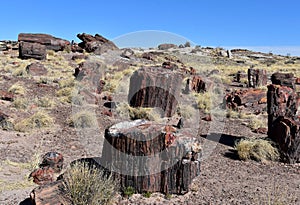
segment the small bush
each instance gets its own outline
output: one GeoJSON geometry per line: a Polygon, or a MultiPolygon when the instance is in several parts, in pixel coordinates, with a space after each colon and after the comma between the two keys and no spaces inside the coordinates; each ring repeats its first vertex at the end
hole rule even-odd
{"type": "Polygon", "coordinates": [[[19,122],[14,126],[15,130],[22,132],[30,131],[31,129],[48,127],[53,124],[54,120],[46,113],[41,111],[36,113],[30,117],[19,122]]]}
{"type": "Polygon", "coordinates": [[[110,177],[105,177],[104,172],[94,166],[90,166],[85,162],[76,162],[64,175],[64,188],[69,197],[73,204],[80,205],[85,205],[87,204],[92,205],[109,204],[115,195],[118,189],[116,182],[110,177]]]}
{"type": "Polygon", "coordinates": [[[212,94],[210,92],[206,92],[204,93],[200,93],[196,94],[197,105],[199,109],[204,110],[206,112],[210,112],[210,109],[211,111],[213,105],[212,103],[213,99],[212,98],[212,94]]]}
{"type": "Polygon", "coordinates": [[[247,160],[252,159],[258,161],[265,161],[269,160],[274,161],[279,159],[279,153],[276,147],[274,147],[271,141],[262,139],[244,139],[239,142],[236,146],[236,148],[238,155],[241,160],[247,160]]]}
{"type": "Polygon", "coordinates": [[[188,105],[180,105],[177,109],[177,111],[178,115],[182,116],[185,119],[191,119],[194,115],[196,112],[196,111],[192,106],[188,105]]]}
{"type": "Polygon", "coordinates": [[[10,92],[15,94],[19,94],[24,95],[26,90],[25,90],[24,86],[19,83],[17,83],[13,85],[7,90],[10,92]]]}
{"type": "Polygon", "coordinates": [[[135,189],[133,187],[129,186],[127,187],[125,187],[123,191],[123,194],[126,196],[130,197],[135,193],[135,189]]]}
{"type": "Polygon", "coordinates": [[[78,128],[89,128],[93,127],[97,125],[97,120],[94,114],[88,111],[81,111],[71,116],[71,118],[69,120],[68,124],[73,127],[78,128]]]}
{"type": "Polygon", "coordinates": [[[149,192],[145,192],[141,195],[143,195],[143,197],[148,198],[150,198],[152,193],[148,191],[149,192]]]}

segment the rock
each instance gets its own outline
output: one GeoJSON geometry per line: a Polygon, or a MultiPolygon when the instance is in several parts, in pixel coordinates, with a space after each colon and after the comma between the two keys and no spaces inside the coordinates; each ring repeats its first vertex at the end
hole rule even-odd
{"type": "Polygon", "coordinates": [[[45,46],[47,50],[61,51],[65,49],[70,43],[69,41],[59,38],[57,38],[47,34],[38,34],[24,33],[20,33],[18,36],[18,41],[20,42],[37,43],[45,46]]]}
{"type": "Polygon", "coordinates": [[[134,72],[130,79],[130,83],[128,99],[130,106],[135,107],[159,107],[164,111],[164,115],[168,117],[172,116],[176,111],[176,107],[178,103],[177,99],[179,98],[181,84],[183,76],[180,72],[173,71],[159,67],[144,67],[134,72]]]}
{"type": "Polygon", "coordinates": [[[74,60],[84,60],[88,58],[86,55],[82,54],[77,54],[79,55],[73,55],[71,59],[74,60]]]}
{"type": "Polygon", "coordinates": [[[71,45],[71,51],[74,52],[83,53],[84,51],[84,49],[80,47],[77,43],[75,43],[71,45]]]}
{"type": "Polygon", "coordinates": [[[226,95],[225,97],[225,101],[228,108],[233,109],[237,109],[239,105],[240,106],[247,106],[252,105],[250,106],[257,105],[259,102],[262,103],[265,101],[263,100],[267,94],[266,91],[258,89],[249,89],[247,90],[237,90],[233,92],[226,95]]]}
{"type": "Polygon", "coordinates": [[[0,112],[0,128],[4,130],[11,130],[13,128],[13,124],[10,122],[9,121],[9,116],[1,111],[0,112]]]}
{"type": "Polygon", "coordinates": [[[300,85],[300,78],[296,78],[295,80],[295,84],[300,85]]]}
{"type": "Polygon", "coordinates": [[[260,127],[258,128],[253,131],[254,133],[263,134],[267,134],[268,133],[268,129],[263,127],[260,127]]]}
{"type": "Polygon", "coordinates": [[[18,42],[16,41],[0,41],[0,51],[16,50],[18,50],[18,42]]]}
{"type": "Polygon", "coordinates": [[[13,101],[14,99],[14,94],[6,91],[0,90],[0,99],[2,100],[9,101],[13,101]]]}
{"type": "Polygon", "coordinates": [[[162,67],[167,69],[174,70],[178,69],[178,67],[175,63],[169,62],[164,62],[162,65],[162,67]]]}
{"type": "Polygon", "coordinates": [[[33,58],[38,60],[42,60],[46,59],[46,54],[47,56],[46,50],[46,46],[41,44],[35,43],[24,42],[20,42],[19,45],[19,57],[22,59],[26,59],[33,58]]]}
{"type": "Polygon", "coordinates": [[[268,123],[269,137],[278,144],[281,154],[282,158],[285,162],[292,163],[297,163],[300,159],[300,131],[299,129],[300,125],[299,120],[297,113],[299,105],[299,101],[297,93],[293,89],[289,87],[277,85],[268,85],[268,123]]]}
{"type": "Polygon", "coordinates": [[[212,117],[211,114],[206,115],[205,117],[201,118],[202,120],[207,121],[212,121],[212,117]]]}
{"type": "Polygon", "coordinates": [[[31,200],[33,201],[35,205],[70,205],[72,204],[70,200],[68,199],[67,195],[63,191],[64,188],[62,180],[60,180],[55,182],[54,182],[41,186],[38,187],[33,190],[30,195],[31,200]]]}
{"type": "Polygon", "coordinates": [[[193,80],[187,79],[187,81],[185,89],[185,93],[190,93],[191,91],[199,93],[208,91],[212,86],[214,84],[206,79],[205,81],[203,80],[204,78],[200,76],[196,75],[194,75],[192,79],[193,80]]]}
{"type": "Polygon", "coordinates": [[[33,178],[33,182],[39,185],[42,185],[47,184],[51,182],[55,181],[54,176],[54,170],[50,167],[43,167],[39,168],[30,173],[29,178],[33,178]]]}
{"type": "Polygon", "coordinates": [[[171,48],[177,48],[177,45],[173,44],[160,44],[158,47],[159,50],[167,50],[171,48]]]}
{"type": "Polygon", "coordinates": [[[284,86],[291,87],[289,88],[295,89],[295,82],[294,75],[291,73],[277,73],[279,72],[272,74],[271,78],[272,84],[284,86]]]}
{"type": "Polygon", "coordinates": [[[100,55],[108,51],[109,50],[118,50],[118,47],[111,41],[98,34],[94,35],[96,36],[89,35],[91,34],[81,33],[83,34],[78,34],[77,36],[82,42],[78,44],[81,48],[85,49],[87,52],[92,53],[99,55],[100,55]]]}
{"type": "Polygon", "coordinates": [[[241,83],[241,79],[243,79],[247,78],[247,74],[243,71],[238,71],[236,75],[236,81],[240,83],[241,83]]]}
{"type": "Polygon", "coordinates": [[[131,58],[134,54],[134,51],[131,49],[127,48],[125,49],[124,49],[120,56],[124,58],[131,59],[131,58]]]}
{"type": "Polygon", "coordinates": [[[104,140],[102,163],[107,165],[106,167],[114,178],[120,179],[121,188],[132,186],[137,193],[152,192],[157,192],[182,194],[188,192],[192,179],[200,174],[199,149],[195,149],[194,145],[198,144],[195,138],[189,136],[189,134],[176,132],[176,128],[169,126],[165,126],[153,122],[142,120],[118,123],[105,130],[105,142],[104,140]]]}
{"type": "Polygon", "coordinates": [[[255,69],[251,68],[249,69],[248,70],[248,86],[254,88],[267,85],[267,75],[266,70],[262,69],[255,69]]]}
{"type": "Polygon", "coordinates": [[[40,167],[49,167],[53,169],[55,173],[59,173],[62,169],[63,167],[63,163],[64,159],[62,155],[63,154],[61,154],[57,152],[47,152],[42,158],[42,164],[41,162],[40,167]]]}
{"type": "Polygon", "coordinates": [[[37,63],[33,63],[29,65],[26,68],[27,73],[34,76],[39,76],[46,75],[48,72],[46,68],[45,68],[43,64],[37,63]]]}

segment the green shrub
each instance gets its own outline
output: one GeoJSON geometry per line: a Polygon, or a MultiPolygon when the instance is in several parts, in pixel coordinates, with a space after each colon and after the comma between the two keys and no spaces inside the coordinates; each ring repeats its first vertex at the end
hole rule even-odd
{"type": "Polygon", "coordinates": [[[123,194],[126,196],[130,197],[135,193],[135,189],[131,186],[127,186],[129,187],[125,187],[123,191],[123,194]]]}
{"type": "Polygon", "coordinates": [[[236,148],[238,155],[241,160],[247,160],[252,159],[258,161],[265,161],[269,160],[274,161],[279,159],[279,153],[277,149],[272,143],[271,141],[263,139],[244,139],[239,142],[236,146],[236,148]]]}
{"type": "Polygon", "coordinates": [[[73,204],[80,205],[88,205],[86,204],[92,205],[109,204],[117,192],[118,188],[117,183],[110,177],[105,176],[103,171],[98,168],[94,166],[89,166],[89,164],[85,162],[76,162],[70,169],[66,171],[63,177],[64,179],[64,188],[66,192],[73,204]]]}

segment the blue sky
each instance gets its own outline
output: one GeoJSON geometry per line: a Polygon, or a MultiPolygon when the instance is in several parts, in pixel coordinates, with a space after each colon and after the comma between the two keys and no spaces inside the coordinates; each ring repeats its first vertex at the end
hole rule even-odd
{"type": "MultiPolygon", "coordinates": [[[[48,33],[65,39],[78,41],[76,34],[84,32],[92,34],[98,33],[110,39],[114,39],[119,36],[137,31],[152,30],[170,32],[188,39],[196,44],[204,46],[239,47],[264,48],[270,51],[285,48],[293,54],[300,54],[300,3],[296,0],[274,1],[268,0],[226,0],[222,1],[210,0],[153,0],[149,1],[137,0],[116,1],[84,0],[61,1],[55,0],[51,1],[43,0],[12,0],[8,1],[1,1],[1,10],[0,15],[1,23],[0,40],[16,40],[19,33],[23,32],[38,33],[48,33]]],[[[149,36],[141,41],[150,43],[149,36]]],[[[137,43],[139,38],[135,38],[137,43]]]]}

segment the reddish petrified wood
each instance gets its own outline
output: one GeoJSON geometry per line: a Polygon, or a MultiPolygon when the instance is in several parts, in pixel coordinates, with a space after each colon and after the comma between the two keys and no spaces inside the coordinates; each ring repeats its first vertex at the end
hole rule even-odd
{"type": "Polygon", "coordinates": [[[70,42],[66,40],[59,38],[57,38],[47,34],[38,34],[24,33],[20,33],[18,36],[18,41],[20,42],[37,43],[43,45],[45,45],[47,50],[62,51],[66,46],[70,45],[70,42]]]}
{"type": "Polygon", "coordinates": [[[178,99],[180,92],[181,84],[183,76],[180,72],[173,71],[159,67],[144,67],[134,72],[130,79],[130,84],[128,100],[131,107],[157,107],[161,108],[164,112],[165,116],[171,117],[176,111],[176,107],[178,103],[177,99],[178,99]]]}
{"type": "Polygon", "coordinates": [[[46,46],[38,43],[20,42],[19,45],[19,56],[21,59],[25,59],[32,58],[39,60],[43,60],[46,59],[46,54],[47,56],[46,50],[46,46]]]}
{"type": "Polygon", "coordinates": [[[31,75],[36,76],[46,75],[48,73],[46,68],[45,68],[43,64],[37,63],[33,63],[29,65],[26,68],[27,73],[31,75]]]}
{"type": "Polygon", "coordinates": [[[238,105],[239,106],[245,105],[243,106],[254,105],[260,103],[265,103],[266,91],[258,89],[249,89],[247,90],[238,90],[226,95],[225,98],[226,103],[227,107],[233,109],[237,109],[238,105]]]}
{"type": "Polygon", "coordinates": [[[105,140],[102,153],[102,164],[105,164],[107,169],[112,173],[114,177],[120,179],[121,187],[125,187],[132,186],[138,193],[147,192],[180,193],[184,193],[188,191],[191,180],[200,174],[200,165],[199,156],[200,148],[195,138],[190,137],[188,133],[178,133],[174,127],[170,126],[163,127],[163,125],[143,120],[137,120],[132,122],[122,122],[115,125],[106,130],[105,135],[105,140]]]}
{"type": "Polygon", "coordinates": [[[262,69],[255,69],[252,68],[248,69],[248,86],[251,87],[255,88],[260,86],[264,86],[267,85],[267,75],[266,70],[262,69]]]}
{"type": "Polygon", "coordinates": [[[299,100],[296,92],[292,88],[284,86],[276,85],[268,85],[268,125],[269,137],[278,144],[283,160],[289,163],[297,163],[300,159],[300,132],[299,127],[300,125],[298,115],[299,100]]]}
{"type": "Polygon", "coordinates": [[[272,74],[271,78],[272,84],[284,86],[291,87],[289,88],[295,89],[295,79],[293,74],[291,73],[277,73],[279,72],[272,74]]]}

